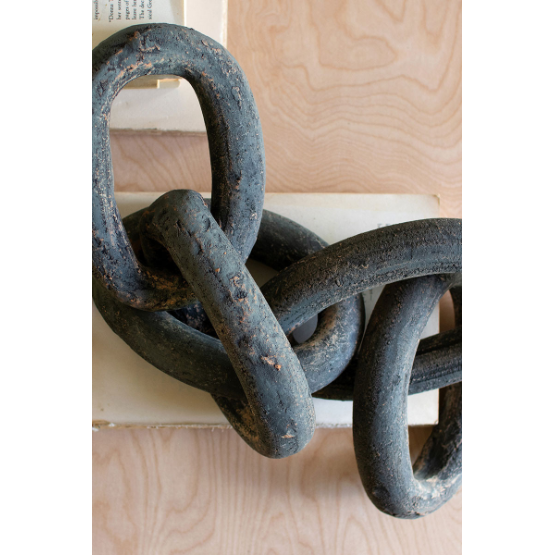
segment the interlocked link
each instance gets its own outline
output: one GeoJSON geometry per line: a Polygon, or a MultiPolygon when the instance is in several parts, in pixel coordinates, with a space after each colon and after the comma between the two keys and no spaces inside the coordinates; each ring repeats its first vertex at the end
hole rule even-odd
{"type": "Polygon", "coordinates": [[[263,455],[274,458],[280,458],[297,452],[305,446],[312,437],[315,425],[314,409],[308,385],[299,362],[280,326],[254,280],[245,267],[239,255],[216,222],[199,194],[191,191],[173,191],[163,196],[144,212],[141,220],[143,253],[163,245],[193,289],[220,338],[245,393],[246,400],[234,400],[216,396],[220,408],[245,441],[263,455]]]}
{"type": "Polygon", "coordinates": [[[449,289],[460,286],[461,274],[433,275],[401,281],[388,285],[382,293],[372,314],[360,351],[354,389],[353,426],[354,443],[359,471],[366,491],[376,506],[386,513],[402,518],[415,518],[434,511],[453,495],[460,485],[462,477],[462,407],[461,384],[455,384],[443,389],[440,403],[439,422],[412,469],[407,434],[407,396],[411,371],[419,338],[436,304],[449,289]]]}
{"type": "Polygon", "coordinates": [[[93,51],[93,299],[106,322],[129,346],[155,366],[178,380],[210,392],[233,427],[250,446],[267,457],[282,458],[298,452],[310,441],[315,428],[312,394],[329,399],[352,399],[355,450],[361,478],[370,499],[385,513],[411,519],[430,513],[450,498],[460,485],[462,446],[461,415],[461,305],[462,235],[461,220],[437,219],[410,222],[367,232],[330,246],[310,231],[288,219],[262,210],[265,173],[262,133],[254,100],[243,72],[223,46],[193,30],[166,24],[133,26],[108,38],[93,51]],[[121,220],[114,198],[108,127],[111,103],[123,86],[137,76],[174,73],[190,81],[199,99],[208,131],[213,179],[211,201],[206,201],[196,192],[179,190],[165,194],[149,207],[121,220]],[[413,468],[409,462],[406,413],[408,394],[441,388],[439,422],[413,468]],[[440,297],[450,290],[455,303],[458,328],[420,341],[421,332],[440,297]],[[260,289],[244,265],[249,255],[279,272],[260,289]],[[385,285],[366,330],[362,292],[385,285]],[[291,340],[291,332],[315,315],[319,315],[315,333],[301,345],[291,340]]]}
{"type": "Polygon", "coordinates": [[[237,63],[224,47],[203,34],[176,25],[160,24],[134,26],[115,34],[98,45],[93,51],[92,91],[93,95],[93,156],[92,171],[93,193],[93,275],[125,304],[145,310],[164,310],[181,307],[195,296],[181,276],[141,264],[135,256],[125,232],[113,194],[113,179],[109,135],[109,121],[112,102],[121,89],[133,79],[147,75],[174,74],[188,80],[198,96],[208,134],[212,172],[212,213],[231,243],[245,262],[254,244],[260,223],[265,187],[265,163],[262,133],[256,106],[246,78],[237,63]]]}

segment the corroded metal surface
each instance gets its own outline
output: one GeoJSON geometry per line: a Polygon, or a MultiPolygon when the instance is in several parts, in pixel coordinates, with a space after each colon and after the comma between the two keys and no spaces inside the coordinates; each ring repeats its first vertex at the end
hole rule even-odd
{"type": "Polygon", "coordinates": [[[222,45],[199,33],[176,25],[153,24],[130,27],[103,41],[93,51],[92,94],[93,155],[92,159],[93,205],[93,272],[96,278],[125,303],[145,310],[156,310],[178,308],[193,297],[193,293],[179,274],[170,274],[142,264],[136,259],[125,233],[113,195],[113,179],[108,126],[112,102],[120,90],[133,79],[147,75],[168,74],[177,75],[189,81],[199,99],[208,134],[212,172],[212,213],[236,250],[245,261],[253,246],[260,223],[265,187],[265,163],[262,133],[255,102],[242,69],[222,45]]]}
{"type": "Polygon", "coordinates": [[[382,293],[373,312],[361,347],[355,381],[353,415],[353,434],[358,467],[366,491],[376,506],[386,513],[402,518],[415,518],[434,511],[448,500],[459,487],[462,479],[462,399],[460,383],[444,388],[441,395],[439,421],[413,468],[410,460],[407,429],[407,396],[411,371],[420,336],[434,308],[444,294],[452,287],[460,287],[461,274],[435,275],[400,281],[387,286],[382,293]]]}
{"type": "Polygon", "coordinates": [[[263,140],[256,106],[244,74],[224,47],[195,31],[173,25],[157,24],[131,27],[102,42],[93,52],[93,299],[108,325],[137,353],[170,376],[211,393],[226,417],[246,442],[265,457],[282,458],[300,451],[310,440],[315,429],[312,394],[329,399],[354,399],[353,427],[356,456],[363,483],[370,498],[385,513],[404,518],[415,518],[435,510],[456,492],[462,477],[461,384],[461,324],[462,221],[449,219],[420,220],[370,231],[330,246],[312,232],[286,218],[262,210],[265,173],[263,140]],[[111,103],[123,86],[137,76],[173,73],[189,80],[197,94],[206,121],[212,165],[212,201],[206,202],[198,193],[183,190],[166,193],[149,207],[121,220],[114,198],[108,127],[111,103]],[[406,411],[407,395],[441,387],[439,422],[413,468],[408,455],[406,411]],[[422,331],[438,299],[449,290],[455,302],[458,328],[420,341],[422,331]],[[260,289],[244,265],[249,255],[279,272],[260,289]],[[364,333],[364,307],[360,293],[386,285],[364,333]],[[300,345],[290,338],[295,329],[318,314],[317,331],[300,345]]]}

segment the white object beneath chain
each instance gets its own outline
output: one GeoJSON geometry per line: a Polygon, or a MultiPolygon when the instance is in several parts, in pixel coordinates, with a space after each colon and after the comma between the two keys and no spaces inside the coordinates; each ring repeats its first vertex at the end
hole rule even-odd
{"type": "MultiPolygon", "coordinates": [[[[112,332],[93,304],[93,383],[93,428],[129,426],[153,427],[162,426],[230,426],[209,394],[180,382],[158,370],[140,357],[117,336],[112,332]]],[[[266,194],[264,208],[289,218],[308,228],[331,244],[366,231],[397,223],[439,216],[439,198],[431,195],[297,194],[266,194]]],[[[352,427],[352,402],[314,399],[317,427],[352,427]]],[[[408,397],[408,425],[436,424],[438,412],[438,392],[432,391],[408,397]]],[[[118,206],[123,217],[152,203],[162,193],[115,193],[118,206]]],[[[381,288],[364,293],[367,319],[379,295],[381,288]]],[[[260,265],[248,263],[249,270],[260,285],[272,275],[260,270],[260,265]]],[[[440,326],[437,307],[425,330],[424,336],[436,334],[440,326]]]]}

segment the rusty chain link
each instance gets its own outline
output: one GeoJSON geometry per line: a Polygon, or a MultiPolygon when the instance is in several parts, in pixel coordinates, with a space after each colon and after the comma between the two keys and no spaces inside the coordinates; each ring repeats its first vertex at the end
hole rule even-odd
{"type": "Polygon", "coordinates": [[[187,384],[210,392],[231,425],[251,447],[266,457],[281,458],[297,453],[309,442],[316,428],[312,395],[330,399],[353,400],[353,434],[358,467],[366,492],[379,509],[396,517],[415,518],[436,510],[458,490],[462,478],[461,379],[461,312],[462,232],[460,219],[434,219],[409,222],[367,232],[330,246],[310,231],[288,219],[263,210],[265,171],[263,138],[255,102],[242,70],[223,46],[194,30],[167,24],[131,26],[101,43],[93,50],[93,300],[107,323],[133,350],[162,371],[187,384]],[[169,73],[187,79],[197,94],[207,128],[212,172],[212,197],[209,202],[193,191],[179,190],[164,194],[149,207],[122,219],[115,202],[109,136],[110,109],[115,96],[132,78],[169,73]],[[441,387],[439,422],[413,467],[410,462],[407,426],[407,395],[441,387]],[[434,307],[448,290],[455,303],[457,328],[420,341],[420,337],[434,307]],[[244,264],[249,256],[277,270],[278,274],[259,289],[244,264]],[[365,315],[361,292],[385,285],[365,332],[365,315]],[[295,329],[318,314],[317,329],[307,341],[297,344],[289,338],[295,329]]]}

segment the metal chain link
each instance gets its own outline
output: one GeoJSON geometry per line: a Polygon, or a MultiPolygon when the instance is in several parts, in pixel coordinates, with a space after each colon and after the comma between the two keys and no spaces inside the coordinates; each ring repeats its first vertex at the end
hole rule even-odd
{"type": "Polygon", "coordinates": [[[167,24],[150,24],[127,28],[98,45],[93,52],[93,299],[108,325],[139,355],[175,379],[210,392],[231,425],[252,448],[266,457],[281,458],[297,453],[312,439],[315,423],[312,395],[330,399],[352,399],[355,452],[362,481],[371,500],[383,511],[396,517],[415,518],[436,510],[457,491],[462,477],[461,380],[461,318],[462,227],[460,219],[419,220],[364,233],[330,246],[312,232],[286,218],[264,211],[265,164],[262,132],[254,99],[242,70],[223,46],[194,30],[167,24]],[[109,138],[109,119],[112,102],[123,86],[139,76],[171,73],[189,80],[199,99],[208,134],[213,183],[211,201],[205,201],[198,193],[184,190],[168,192],[148,207],[122,220],[115,202],[109,138]],[[441,388],[439,422],[414,466],[410,464],[407,428],[407,395],[441,388]],[[420,341],[421,332],[438,300],[449,290],[455,302],[458,328],[420,341]],[[279,272],[260,289],[244,265],[249,255],[279,272]],[[362,291],[385,285],[366,330],[362,291]],[[317,329],[308,340],[298,345],[289,338],[295,329],[318,314],[317,329]]]}

